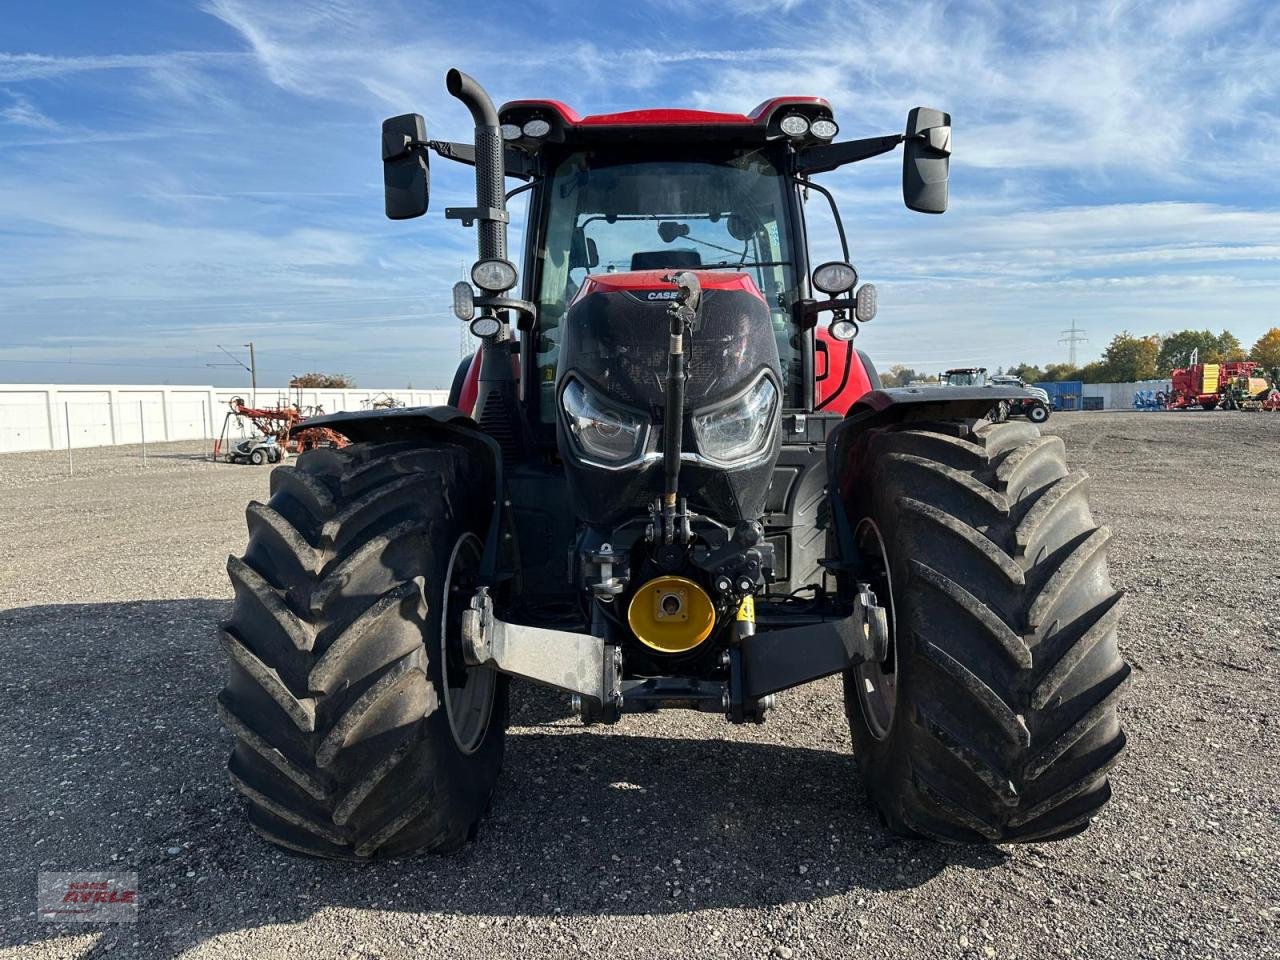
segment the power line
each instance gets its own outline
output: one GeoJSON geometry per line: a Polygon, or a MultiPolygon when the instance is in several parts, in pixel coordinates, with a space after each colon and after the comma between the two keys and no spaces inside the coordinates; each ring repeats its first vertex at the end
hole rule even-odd
{"type": "MultiPolygon", "coordinates": [[[[160,370],[203,370],[210,366],[233,366],[230,364],[210,364],[194,365],[149,363],[129,360],[117,361],[82,361],[49,359],[45,360],[15,359],[0,358],[0,364],[97,366],[104,367],[153,369],[160,370]]],[[[269,369],[275,371],[282,371],[289,368],[281,366],[269,369]]]]}

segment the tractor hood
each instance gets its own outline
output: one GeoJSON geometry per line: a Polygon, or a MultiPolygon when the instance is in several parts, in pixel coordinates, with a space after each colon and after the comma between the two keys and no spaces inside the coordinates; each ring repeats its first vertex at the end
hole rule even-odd
{"type": "MultiPolygon", "coordinates": [[[[662,279],[674,270],[663,269],[589,276],[572,302],[564,320],[557,376],[557,435],[577,515],[590,524],[611,525],[643,513],[661,492],[662,472],[664,387],[669,339],[668,307],[676,297],[676,287],[662,279]]],[[[768,308],[752,280],[743,273],[696,270],[703,292],[699,323],[686,338],[686,379],[680,492],[693,510],[725,523],[759,518],[778,453],[782,402],[778,352],[768,308]]]]}

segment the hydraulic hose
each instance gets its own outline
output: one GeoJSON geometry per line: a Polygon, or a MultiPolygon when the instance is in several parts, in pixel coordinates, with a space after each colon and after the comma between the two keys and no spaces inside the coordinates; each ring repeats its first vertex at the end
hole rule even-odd
{"type": "Polygon", "coordinates": [[[679,291],[677,300],[668,305],[670,323],[668,363],[665,396],[663,442],[664,482],[662,500],[663,538],[665,543],[672,543],[675,531],[675,516],[678,503],[678,478],[680,473],[685,399],[686,359],[684,350],[686,333],[694,328],[701,306],[702,290],[697,275],[687,271],[664,277],[664,281],[674,283],[679,291]]]}
{"type": "Polygon", "coordinates": [[[450,69],[446,77],[446,86],[449,93],[463,103],[469,109],[475,123],[476,206],[482,211],[493,210],[502,212],[502,219],[490,219],[482,215],[477,222],[479,259],[507,259],[507,234],[505,218],[504,169],[504,145],[501,135],[497,110],[488,94],[473,78],[456,69],[450,69]]]}

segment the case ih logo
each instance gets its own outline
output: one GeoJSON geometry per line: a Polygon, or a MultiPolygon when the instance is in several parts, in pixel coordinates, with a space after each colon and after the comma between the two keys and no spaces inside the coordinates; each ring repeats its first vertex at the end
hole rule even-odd
{"type": "Polygon", "coordinates": [[[137,919],[138,900],[137,873],[65,873],[41,872],[38,877],[38,915],[41,920],[60,922],[133,922],[137,919]]]}
{"type": "Polygon", "coordinates": [[[674,300],[679,298],[679,290],[661,290],[648,292],[646,298],[651,301],[666,300],[674,300]]]}

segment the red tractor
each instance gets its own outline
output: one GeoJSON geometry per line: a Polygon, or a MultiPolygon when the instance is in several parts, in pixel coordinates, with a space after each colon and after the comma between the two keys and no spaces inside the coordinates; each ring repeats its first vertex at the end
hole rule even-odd
{"type": "Polygon", "coordinates": [[[729,723],[762,722],[785,690],[838,675],[862,780],[889,829],[948,842],[998,843],[1063,838],[1084,829],[1111,795],[1107,775],[1125,745],[1115,706],[1129,671],[1116,649],[1119,602],[1105,563],[1108,532],[1091,518],[1085,473],[1067,468],[1062,441],[1028,424],[984,420],[996,400],[1022,398],[1022,390],[996,387],[881,389],[873,364],[851,344],[876,304],[847,257],[811,267],[805,241],[805,197],[836,203],[813,177],[904,146],[903,198],[910,209],[941,214],[947,206],[950,116],[914,108],[904,134],[840,141],[829,103],[813,97],[775,97],[747,115],[657,109],[584,117],[557,101],[521,100],[497,109],[473,79],[453,70],[446,85],[475,118],[474,143],[429,141],[420,115],[386,120],[382,138],[387,215],[402,220],[427,211],[428,152],[475,167],[477,203],[444,214],[478,228],[479,260],[453,293],[454,310],[480,340],[445,407],[353,411],[313,421],[351,438],[348,448],[315,450],[273,473],[270,501],[248,506],[248,550],[228,563],[236,599],[223,633],[231,671],[218,708],[236,743],[228,766],[255,828],[274,843],[319,856],[360,859],[456,849],[473,836],[489,804],[503,758],[509,676],[562,690],[585,723],[615,723],[630,713],[687,708],[722,715],[729,723]],[[507,254],[506,180],[531,193],[521,268],[507,254]]]}

